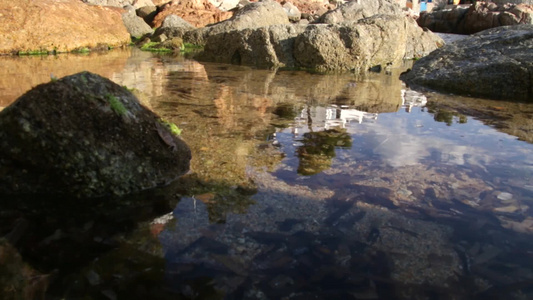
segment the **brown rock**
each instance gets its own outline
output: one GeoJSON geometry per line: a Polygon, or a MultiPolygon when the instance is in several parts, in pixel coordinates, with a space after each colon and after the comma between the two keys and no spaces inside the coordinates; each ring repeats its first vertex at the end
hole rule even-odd
{"type": "Polygon", "coordinates": [[[161,11],[156,16],[152,24],[152,27],[160,27],[164,19],[168,16],[173,14],[180,17],[195,27],[203,27],[209,24],[220,22],[232,17],[232,12],[223,12],[217,8],[207,0],[185,0],[183,1],[174,1],[164,5],[161,7],[161,11]]]}
{"type": "Polygon", "coordinates": [[[75,0],[62,0],[58,1],[46,0],[23,1],[19,0],[0,0],[0,50],[0,54],[15,53],[19,51],[55,51],[64,52],[82,48],[95,48],[102,44],[114,47],[124,45],[130,42],[130,36],[123,23],[121,17],[122,9],[97,6],[90,6],[75,0]]]}

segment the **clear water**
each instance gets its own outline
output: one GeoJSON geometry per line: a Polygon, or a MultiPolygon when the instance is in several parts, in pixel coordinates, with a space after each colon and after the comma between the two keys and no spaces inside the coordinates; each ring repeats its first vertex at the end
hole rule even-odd
{"type": "Polygon", "coordinates": [[[402,70],[365,76],[309,74],[305,72],[256,70],[246,67],[201,63],[174,56],[156,55],[133,50],[97,56],[2,58],[9,67],[0,88],[0,106],[6,106],[27,88],[49,80],[49,73],[60,76],[87,69],[133,89],[143,104],[182,128],[182,137],[192,148],[191,173],[168,187],[124,198],[124,207],[106,207],[77,214],[71,211],[44,219],[43,240],[60,228],[64,234],[44,246],[37,244],[45,254],[18,247],[23,256],[44,274],[59,270],[59,278],[51,283],[46,295],[51,299],[85,297],[89,299],[447,299],[533,299],[533,143],[533,104],[483,100],[411,91],[397,79],[402,70]],[[70,243],[69,233],[88,232],[88,242],[70,243]],[[71,256],[71,260],[57,258],[58,246],[62,255],[71,256]],[[18,78],[16,85],[8,78],[18,78]]]}

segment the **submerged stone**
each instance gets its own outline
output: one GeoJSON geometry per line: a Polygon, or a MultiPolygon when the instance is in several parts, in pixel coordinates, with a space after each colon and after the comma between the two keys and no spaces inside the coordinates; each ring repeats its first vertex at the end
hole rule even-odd
{"type": "Polygon", "coordinates": [[[168,183],[188,172],[191,155],[189,147],[180,139],[170,133],[165,135],[165,141],[161,136],[161,130],[169,130],[164,126],[158,126],[159,117],[145,107],[125,88],[95,74],[83,72],[40,85],[32,89],[0,113],[0,194],[60,194],[73,195],[80,198],[110,195],[122,195],[168,183]]]}

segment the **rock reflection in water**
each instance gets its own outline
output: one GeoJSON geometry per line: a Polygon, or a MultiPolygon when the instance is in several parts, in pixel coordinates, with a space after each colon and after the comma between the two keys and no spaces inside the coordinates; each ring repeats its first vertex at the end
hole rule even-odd
{"type": "Polygon", "coordinates": [[[398,79],[399,69],[390,74],[369,74],[366,79],[348,75],[314,75],[302,72],[259,70],[242,67],[199,63],[169,56],[132,56],[127,60],[126,72],[112,75],[119,83],[136,88],[151,108],[183,130],[182,136],[193,150],[192,172],[171,187],[168,195],[178,202],[171,215],[164,211],[115,240],[116,249],[69,273],[71,279],[58,284],[53,295],[65,295],[91,286],[99,297],[137,299],[283,299],[482,299],[495,298],[524,299],[533,298],[533,244],[530,237],[533,230],[532,200],[533,196],[533,146],[486,126],[471,115],[482,111],[481,120],[530,141],[532,105],[459,98],[428,93],[424,95],[406,89],[398,79]],[[302,175],[301,166],[316,155],[326,159],[302,175]]]}

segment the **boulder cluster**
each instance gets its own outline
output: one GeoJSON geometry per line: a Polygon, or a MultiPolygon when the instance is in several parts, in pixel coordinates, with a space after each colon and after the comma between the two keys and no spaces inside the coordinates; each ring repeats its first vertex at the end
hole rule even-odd
{"type": "Polygon", "coordinates": [[[104,49],[128,44],[131,36],[139,45],[172,50],[183,49],[185,43],[206,47],[198,59],[227,63],[244,64],[272,68],[281,67],[314,69],[322,71],[365,71],[372,67],[387,67],[405,59],[423,57],[443,44],[443,40],[428,31],[422,30],[412,18],[407,17],[396,0],[336,2],[332,4],[323,0],[293,2],[266,0],[254,2],[231,0],[187,0],[155,3],[151,0],[65,0],[58,3],[51,0],[37,0],[26,6],[0,0],[0,8],[14,15],[0,31],[7,37],[0,39],[0,53],[65,52],[76,50],[104,49]],[[43,26],[39,24],[43,17],[45,22],[55,26],[43,26]],[[29,25],[22,20],[32,20],[29,25]]]}

